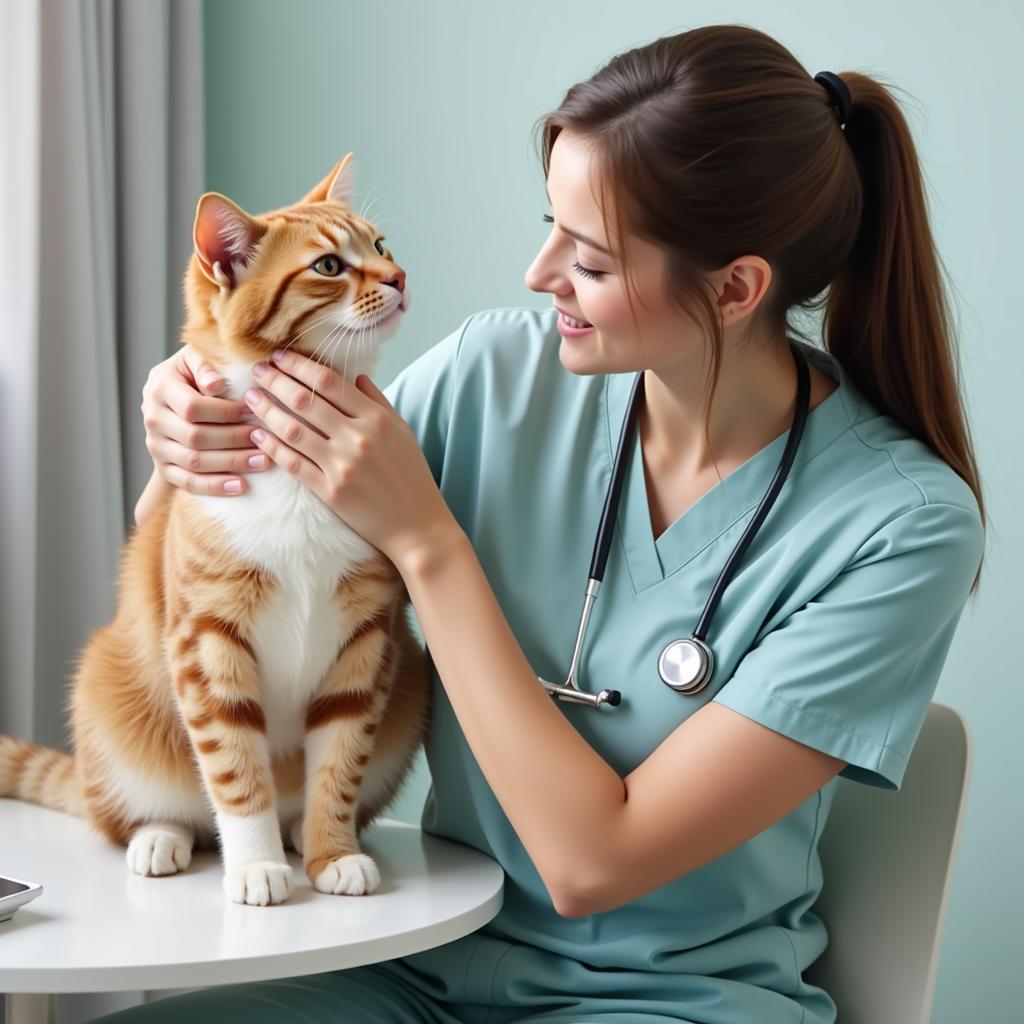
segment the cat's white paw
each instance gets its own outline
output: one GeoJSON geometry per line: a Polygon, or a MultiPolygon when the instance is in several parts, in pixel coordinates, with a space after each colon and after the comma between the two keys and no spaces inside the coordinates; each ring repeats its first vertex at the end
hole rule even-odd
{"type": "Polygon", "coordinates": [[[303,826],[303,818],[301,817],[294,820],[289,829],[289,839],[292,847],[300,856],[304,853],[302,832],[303,826]]]}
{"type": "Polygon", "coordinates": [[[171,875],[183,870],[189,865],[192,853],[192,836],[184,830],[172,826],[155,825],[141,827],[132,837],[127,848],[126,858],[129,869],[134,873],[145,876],[171,875]]]}
{"type": "Polygon", "coordinates": [[[378,868],[372,858],[364,853],[343,856],[329,863],[317,876],[313,886],[320,892],[335,894],[360,895],[372,893],[380,885],[380,876],[378,868]]]}
{"type": "Polygon", "coordinates": [[[280,903],[286,900],[291,893],[293,885],[293,873],[289,864],[270,861],[259,861],[226,870],[223,880],[224,890],[229,899],[237,903],[263,906],[280,903]]]}

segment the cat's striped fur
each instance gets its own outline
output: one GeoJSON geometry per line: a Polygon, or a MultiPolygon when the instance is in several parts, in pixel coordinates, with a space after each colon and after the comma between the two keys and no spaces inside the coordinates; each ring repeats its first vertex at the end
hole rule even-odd
{"type": "MultiPolygon", "coordinates": [[[[303,853],[307,876],[320,891],[357,895],[372,892],[380,882],[376,864],[360,850],[357,836],[397,794],[424,736],[431,708],[427,660],[407,621],[407,591],[397,569],[281,467],[248,476],[248,492],[234,497],[197,496],[178,488],[130,534],[122,556],[116,617],[92,634],[80,656],[69,697],[74,756],[0,736],[0,792],[88,817],[107,838],[126,845],[129,868],[144,875],[169,874],[188,866],[193,843],[219,839],[229,898],[254,905],[281,902],[293,886],[281,832],[303,853]]],[[[254,217],[214,192],[199,199],[194,250],[185,279],[187,320],[182,336],[226,376],[232,399],[252,385],[250,366],[283,344],[324,359],[350,379],[373,368],[384,332],[371,327],[403,300],[404,278],[371,223],[351,211],[351,153],[302,202],[254,217]],[[309,269],[325,253],[335,253],[346,265],[345,273],[327,278],[309,269]],[[351,338],[367,344],[349,352],[351,338]]]]}

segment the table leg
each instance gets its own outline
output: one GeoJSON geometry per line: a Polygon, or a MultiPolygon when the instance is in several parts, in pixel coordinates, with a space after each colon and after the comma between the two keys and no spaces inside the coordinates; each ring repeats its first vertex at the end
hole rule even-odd
{"type": "Polygon", "coordinates": [[[56,1018],[56,1001],[55,996],[48,994],[7,994],[5,1005],[5,1024],[55,1024],[56,1018]]]}

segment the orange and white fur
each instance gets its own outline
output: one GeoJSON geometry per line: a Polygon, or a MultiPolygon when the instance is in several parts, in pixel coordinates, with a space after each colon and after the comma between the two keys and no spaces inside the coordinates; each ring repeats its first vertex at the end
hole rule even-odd
{"type": "MultiPolygon", "coordinates": [[[[91,635],[78,660],[70,697],[73,756],[0,736],[0,793],[86,816],[107,838],[127,846],[128,867],[140,875],[170,875],[188,867],[194,845],[219,839],[227,897],[237,902],[262,905],[285,901],[294,885],[281,835],[303,856],[307,876],[320,892],[358,895],[374,892],[380,881],[377,866],[360,848],[356,835],[392,800],[407,775],[430,718],[430,689],[426,656],[406,620],[408,593],[396,568],[280,466],[247,476],[246,494],[202,497],[178,488],[130,534],[122,554],[116,617],[91,635]]],[[[404,307],[404,278],[372,223],[351,211],[352,156],[348,153],[316,188],[298,203],[254,217],[217,192],[200,197],[194,228],[194,249],[184,281],[187,316],[182,339],[204,354],[229,382],[225,394],[238,400],[253,383],[250,366],[287,345],[333,366],[351,380],[374,368],[379,343],[391,335],[404,307]]]]}

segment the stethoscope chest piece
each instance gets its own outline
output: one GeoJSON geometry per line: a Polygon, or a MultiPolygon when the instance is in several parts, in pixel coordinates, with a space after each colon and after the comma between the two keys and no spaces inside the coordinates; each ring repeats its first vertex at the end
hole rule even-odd
{"type": "Polygon", "coordinates": [[[659,674],[666,685],[679,692],[686,694],[693,694],[703,689],[712,675],[714,661],[712,649],[702,641],[694,637],[672,641],[666,645],[659,658],[658,665],[659,674]]]}

